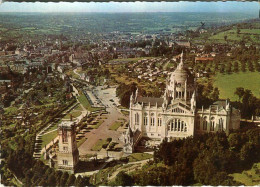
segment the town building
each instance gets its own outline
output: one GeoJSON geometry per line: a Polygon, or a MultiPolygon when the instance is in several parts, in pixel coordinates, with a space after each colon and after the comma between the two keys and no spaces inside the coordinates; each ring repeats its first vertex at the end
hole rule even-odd
{"type": "Polygon", "coordinates": [[[182,53],[180,62],[178,66],[167,81],[166,84],[166,89],[164,94],[161,98],[145,97],[138,96],[138,89],[136,93],[131,95],[130,100],[129,128],[124,135],[124,142],[125,144],[123,149],[125,153],[130,153],[134,152],[136,146],[141,138],[149,139],[154,142],[155,145],[160,143],[165,138],[169,141],[176,139],[184,138],[208,132],[216,132],[223,131],[227,133],[232,129],[238,129],[240,125],[240,112],[231,106],[229,101],[218,101],[207,108],[198,108],[196,104],[196,98],[197,94],[195,78],[185,66],[183,60],[183,55],[182,53]]]}

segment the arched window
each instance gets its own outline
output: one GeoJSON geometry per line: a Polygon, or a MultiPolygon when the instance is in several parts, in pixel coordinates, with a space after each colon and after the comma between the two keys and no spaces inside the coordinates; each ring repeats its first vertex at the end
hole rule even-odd
{"type": "Polygon", "coordinates": [[[184,123],[185,122],[181,121],[181,131],[184,131],[184,123]]]}
{"type": "Polygon", "coordinates": [[[221,118],[220,117],[219,122],[218,129],[219,131],[223,131],[223,119],[221,118]]]}
{"type": "Polygon", "coordinates": [[[158,114],[158,124],[156,125],[161,126],[162,122],[161,114],[158,114]]]}
{"type": "Polygon", "coordinates": [[[215,118],[213,117],[211,117],[210,124],[210,131],[214,131],[215,122],[215,118]]]}
{"type": "Polygon", "coordinates": [[[144,113],[144,125],[147,126],[148,122],[148,116],[147,118],[148,114],[146,113],[144,113]]]}
{"type": "Polygon", "coordinates": [[[207,117],[206,115],[203,119],[203,130],[207,130],[207,117]]]}
{"type": "Polygon", "coordinates": [[[155,125],[155,118],[154,113],[151,113],[151,119],[150,117],[151,121],[150,123],[152,127],[153,126],[155,125]]]}
{"type": "Polygon", "coordinates": [[[179,119],[175,119],[171,120],[168,124],[168,129],[167,127],[168,131],[186,132],[187,132],[187,124],[183,121],[182,121],[179,119]]]}
{"type": "Polygon", "coordinates": [[[135,113],[135,125],[139,125],[139,114],[137,113],[135,113]]]}

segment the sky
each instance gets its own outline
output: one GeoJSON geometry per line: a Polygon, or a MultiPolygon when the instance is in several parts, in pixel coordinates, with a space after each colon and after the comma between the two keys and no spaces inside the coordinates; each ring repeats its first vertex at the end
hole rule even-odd
{"type": "Polygon", "coordinates": [[[258,13],[259,9],[259,2],[236,2],[232,1],[228,2],[223,2],[218,2],[123,2],[121,3],[117,2],[97,3],[93,2],[87,3],[82,3],[78,2],[70,3],[65,2],[55,3],[47,2],[49,3],[42,3],[38,2],[34,3],[25,3],[5,2],[0,5],[0,12],[243,12],[258,13]]]}

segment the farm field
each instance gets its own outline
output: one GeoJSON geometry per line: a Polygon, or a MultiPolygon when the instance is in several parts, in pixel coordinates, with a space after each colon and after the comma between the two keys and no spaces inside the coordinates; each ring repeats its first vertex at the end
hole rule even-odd
{"type": "Polygon", "coordinates": [[[253,94],[254,95],[259,98],[260,96],[260,73],[258,72],[244,72],[246,73],[239,72],[241,73],[225,74],[217,74],[214,78],[214,86],[218,87],[220,91],[220,98],[223,99],[229,98],[230,100],[234,101],[238,100],[238,98],[234,93],[237,87],[243,87],[243,88],[251,90],[253,94]]]}
{"type": "Polygon", "coordinates": [[[250,39],[254,42],[259,42],[260,33],[260,29],[241,29],[239,34],[237,34],[237,30],[235,29],[231,29],[233,30],[230,30],[218,33],[217,34],[210,37],[209,36],[209,40],[216,41],[216,40],[221,43],[222,43],[226,42],[224,38],[226,35],[227,37],[227,41],[240,41],[247,37],[247,40],[250,39]]]}

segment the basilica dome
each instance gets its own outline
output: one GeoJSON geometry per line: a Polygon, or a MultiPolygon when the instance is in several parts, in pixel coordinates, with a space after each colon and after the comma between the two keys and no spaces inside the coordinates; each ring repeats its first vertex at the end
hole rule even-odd
{"type": "Polygon", "coordinates": [[[176,69],[171,75],[170,79],[170,83],[172,83],[177,82],[175,83],[179,84],[177,83],[184,84],[187,79],[187,83],[192,83],[194,82],[194,78],[193,76],[187,68],[185,67],[183,62],[181,58],[181,61],[179,65],[178,65],[176,69]]]}

